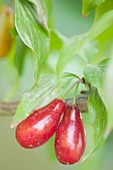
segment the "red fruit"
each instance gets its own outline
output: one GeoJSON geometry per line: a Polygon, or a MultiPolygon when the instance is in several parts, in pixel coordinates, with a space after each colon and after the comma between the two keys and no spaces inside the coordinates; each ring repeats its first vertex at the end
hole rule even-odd
{"type": "Polygon", "coordinates": [[[61,123],[60,123],[56,132],[55,143],[55,152],[58,159],[61,163],[66,164],[73,164],[79,161],[82,156],[85,149],[86,142],[85,137],[85,130],[82,122],[80,110],[74,106],[67,106],[63,117],[61,123]]]}
{"type": "Polygon", "coordinates": [[[52,101],[52,102],[45,106],[37,110],[35,110],[24,120],[17,126],[16,132],[16,136],[18,143],[22,146],[26,148],[34,148],[39,146],[47,142],[52,136],[55,132],[59,121],[60,119],[60,117],[63,112],[65,108],[65,102],[59,99],[56,99],[52,101]]]}

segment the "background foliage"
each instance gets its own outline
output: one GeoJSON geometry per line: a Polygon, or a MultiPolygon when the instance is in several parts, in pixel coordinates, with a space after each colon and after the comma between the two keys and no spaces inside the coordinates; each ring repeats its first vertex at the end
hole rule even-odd
{"type": "MultiPolygon", "coordinates": [[[[7,156],[7,161],[11,169],[17,169],[17,164],[23,159],[29,162],[29,166],[25,163],[21,165],[23,169],[33,167],[33,165],[35,170],[38,167],[37,160],[41,168],[57,169],[59,168],[66,169],[66,168],[70,169],[77,168],[81,170],[90,168],[91,170],[95,169],[105,169],[107,168],[112,169],[112,148],[113,150],[112,141],[113,136],[112,133],[113,123],[112,105],[113,101],[112,96],[112,80],[113,52],[112,50],[113,34],[112,30],[113,26],[113,2],[109,0],[101,0],[90,1],[84,0],[79,2],[72,0],[71,2],[67,0],[63,1],[56,0],[41,1],[29,0],[31,1],[16,0],[14,5],[14,1],[1,1],[0,4],[3,5],[10,4],[15,10],[15,27],[12,33],[14,40],[12,48],[6,58],[0,60],[0,100],[8,102],[22,99],[21,100],[13,120],[13,125],[15,125],[26,117],[33,108],[40,107],[54,98],[58,94],[59,96],[64,94],[68,83],[73,83],[74,77],[70,76],[64,80],[65,79],[60,79],[60,83],[58,85],[56,80],[64,71],[73,73],[81,77],[85,77],[87,83],[91,84],[91,92],[88,101],[88,114],[83,114],[83,121],[84,121],[87,133],[87,146],[83,160],[87,159],[83,164],[79,164],[69,167],[64,167],[56,162],[53,150],[52,140],[42,147],[33,151],[27,151],[19,148],[13,138],[13,130],[6,129],[7,126],[11,120],[7,118],[2,118],[2,123],[0,124],[1,138],[3,138],[3,147],[5,138],[6,139],[5,144],[9,153],[13,150],[12,158],[15,162],[11,163],[10,157],[5,152],[2,146],[1,149],[4,160],[1,160],[1,166],[7,168],[4,164],[6,154],[7,156]],[[46,75],[51,73],[53,76],[49,77],[50,81],[48,83],[48,78],[41,78],[41,76],[46,75]],[[54,92],[54,96],[49,96],[48,90],[45,86],[49,87],[50,93],[54,92]],[[7,133],[10,137],[10,144],[7,145],[7,133]],[[102,147],[90,156],[90,154],[99,147],[100,146],[102,147]],[[53,90],[54,86],[58,90],[53,90]],[[44,102],[39,103],[39,99],[44,102]],[[3,133],[3,128],[7,131],[3,133]],[[85,18],[87,19],[82,18],[82,13],[85,18]],[[17,159],[14,158],[16,153],[17,159]],[[94,132],[94,136],[92,136],[92,132],[94,132]],[[104,146],[100,145],[102,145],[105,140],[104,146]],[[52,2],[53,4],[53,11],[52,8],[52,2]]],[[[79,88],[87,89],[86,85],[79,88]]],[[[67,97],[72,96],[71,92],[67,97]]]]}

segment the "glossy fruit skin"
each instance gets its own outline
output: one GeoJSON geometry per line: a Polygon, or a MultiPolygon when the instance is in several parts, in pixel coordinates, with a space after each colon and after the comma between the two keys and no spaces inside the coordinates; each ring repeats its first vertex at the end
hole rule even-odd
{"type": "Polygon", "coordinates": [[[56,130],[55,144],[54,142],[55,152],[56,156],[59,161],[63,164],[73,164],[79,161],[83,154],[85,149],[86,144],[86,140],[85,131],[81,117],[81,114],[79,109],[74,106],[67,106],[66,111],[65,109],[64,115],[61,122],[58,127],[57,132],[56,130]]]}
{"type": "Polygon", "coordinates": [[[13,41],[12,37],[11,37],[10,33],[14,26],[13,15],[14,17],[13,12],[13,11],[11,7],[6,7],[8,6],[0,8],[0,58],[5,57],[7,55],[11,48],[13,41]]]}
{"type": "Polygon", "coordinates": [[[52,102],[45,106],[37,110],[35,110],[24,120],[17,126],[16,131],[16,138],[19,144],[25,148],[35,148],[42,145],[48,141],[52,136],[55,132],[57,128],[58,123],[60,119],[60,117],[64,111],[65,107],[65,102],[62,100],[58,99],[54,99],[52,102]]]}

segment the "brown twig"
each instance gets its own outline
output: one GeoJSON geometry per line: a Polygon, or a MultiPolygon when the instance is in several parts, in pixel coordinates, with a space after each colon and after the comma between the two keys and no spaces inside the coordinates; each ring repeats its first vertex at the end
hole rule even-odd
{"type": "Polygon", "coordinates": [[[0,103],[0,116],[9,116],[14,115],[15,112],[18,104],[18,102],[9,103],[1,102],[0,103]]]}
{"type": "MultiPolygon", "coordinates": [[[[18,104],[18,102],[9,103],[1,102],[0,103],[0,116],[10,116],[14,115],[18,104]]],[[[81,111],[82,112],[88,111],[87,110],[87,102],[88,96],[78,96],[76,99],[76,105],[81,111]]],[[[69,103],[71,100],[72,99],[68,99],[67,103],[69,103]]]]}

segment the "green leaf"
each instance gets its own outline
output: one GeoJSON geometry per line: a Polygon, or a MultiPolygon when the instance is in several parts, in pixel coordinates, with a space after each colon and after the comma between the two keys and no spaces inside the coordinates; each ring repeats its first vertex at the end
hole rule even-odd
{"type": "Polygon", "coordinates": [[[46,8],[44,8],[43,9],[44,3],[46,7],[48,6],[46,6],[47,2],[45,1],[44,0],[42,4],[41,1],[42,0],[35,1],[37,0],[31,0],[23,1],[25,0],[20,0],[22,3],[23,4],[27,7],[35,20],[37,24],[41,26],[46,33],[47,33],[49,32],[47,23],[48,15],[46,12],[49,12],[44,10],[48,10],[50,9],[46,8]]]}
{"type": "Polygon", "coordinates": [[[108,122],[107,126],[108,130],[108,135],[113,128],[113,73],[112,75],[113,71],[113,46],[111,46],[111,55],[106,69],[105,74],[105,82],[104,86],[105,86],[104,92],[105,90],[105,95],[107,104],[108,112],[109,113],[108,116],[108,122]]]}
{"type": "Polygon", "coordinates": [[[84,75],[86,82],[90,84],[92,86],[97,88],[102,99],[104,100],[104,91],[103,93],[104,89],[103,91],[104,81],[104,74],[102,70],[98,67],[90,64],[86,65],[86,66],[84,70],[84,75]]]}
{"type": "Polygon", "coordinates": [[[41,107],[42,107],[47,104],[51,101],[56,98],[60,98],[63,96],[64,96],[68,89],[70,89],[70,88],[76,80],[76,75],[70,74],[66,74],[62,77],[60,77],[60,78],[55,75],[47,75],[39,79],[38,84],[35,84],[29,91],[25,92],[21,99],[16,111],[15,115],[14,116],[13,121],[11,126],[13,127],[16,125],[28,116],[32,111],[41,107]]]}
{"type": "MultiPolygon", "coordinates": [[[[37,19],[38,19],[38,21],[45,30],[46,31],[48,31],[47,19],[45,13],[45,12],[42,6],[41,1],[41,0],[36,1],[38,0],[29,0],[28,2],[28,0],[25,2],[24,0],[20,0],[22,1],[27,5],[32,12],[33,16],[37,19]],[[35,5],[33,10],[30,6],[32,5],[32,7],[34,3],[35,5]],[[35,14],[34,12],[35,9],[35,14]],[[37,17],[36,15],[37,13],[37,17]]],[[[43,6],[45,2],[46,1],[43,1],[43,6]]]]}
{"type": "Polygon", "coordinates": [[[83,158],[82,162],[87,159],[90,155],[92,153],[98,149],[98,147],[100,147],[103,143],[104,142],[106,137],[105,133],[106,125],[107,115],[107,111],[105,106],[98,92],[97,88],[93,87],[92,87],[90,95],[88,99],[88,111],[91,123],[92,127],[93,125],[94,133],[93,138],[94,140],[93,147],[91,151],[92,152],[90,152],[83,158]]]}
{"type": "Polygon", "coordinates": [[[70,39],[67,39],[63,45],[60,51],[60,52],[57,63],[56,67],[58,75],[59,74],[60,74],[64,68],[63,66],[64,66],[71,61],[76,54],[77,54],[84,44],[84,38],[83,40],[84,35],[80,36],[77,36],[70,39]]]}
{"type": "Polygon", "coordinates": [[[21,37],[17,37],[16,41],[16,45],[15,58],[15,64],[19,74],[21,75],[23,70],[24,64],[24,60],[28,49],[25,45],[20,38],[21,37]]]}
{"type": "Polygon", "coordinates": [[[97,67],[99,67],[104,73],[105,71],[107,66],[110,59],[108,58],[105,59],[98,63],[97,67]]]}
{"type": "MultiPolygon", "coordinates": [[[[106,13],[101,17],[100,17],[98,21],[95,22],[89,32],[85,34],[77,36],[70,38],[67,39],[63,45],[60,51],[60,52],[57,63],[56,67],[57,71],[59,74],[63,71],[64,67],[62,66],[66,66],[78,53],[82,53],[83,49],[84,51],[84,46],[86,46],[86,44],[90,42],[96,38],[111,26],[113,25],[113,10],[110,11],[106,13]],[[105,24],[106,23],[108,24],[105,24]]],[[[86,59],[87,61],[87,57],[86,55],[86,59]]]]}
{"type": "Polygon", "coordinates": [[[64,41],[64,37],[59,34],[60,33],[54,30],[51,30],[50,35],[50,48],[54,50],[58,50],[62,48],[61,47],[63,46],[64,41]]]}
{"type": "Polygon", "coordinates": [[[99,20],[98,20],[95,22],[94,22],[93,26],[86,36],[86,39],[91,39],[89,40],[96,38],[97,37],[103,32],[111,26],[113,25],[113,10],[109,11],[100,17],[99,20]]]}
{"type": "Polygon", "coordinates": [[[82,0],[82,12],[84,17],[87,17],[91,11],[98,7],[99,6],[105,1],[107,0],[82,0]]]}
{"type": "Polygon", "coordinates": [[[15,27],[10,31],[10,34],[14,39],[17,35],[18,37],[18,34],[16,28],[15,27]]]}
{"type": "Polygon", "coordinates": [[[106,1],[96,8],[95,16],[95,20],[98,20],[102,15],[111,10],[113,10],[113,1],[107,0],[106,1]]]}
{"type": "Polygon", "coordinates": [[[91,93],[88,99],[88,112],[90,116],[91,123],[94,129],[94,146],[96,150],[98,147],[99,146],[103,143],[104,136],[106,125],[106,121],[107,111],[105,106],[99,94],[97,89],[94,87],[92,87],[91,93]]]}
{"type": "Polygon", "coordinates": [[[92,61],[98,53],[99,51],[99,46],[98,42],[94,40],[95,41],[90,41],[84,44],[83,48],[82,49],[79,53],[79,54],[84,60],[86,64],[93,62],[92,61]]]}
{"type": "Polygon", "coordinates": [[[53,26],[52,13],[52,0],[40,0],[40,2],[44,10],[44,13],[46,17],[48,27],[52,27],[53,26]]]}
{"type": "MultiPolygon", "coordinates": [[[[95,56],[93,61],[92,63],[96,65],[103,60],[107,60],[106,59],[108,56],[110,59],[112,45],[113,33],[112,29],[113,31],[113,25],[112,25],[99,35],[96,39],[98,41],[99,47],[99,53],[95,56]]],[[[107,62],[106,65],[107,67],[107,62]]]]}
{"type": "Polygon", "coordinates": [[[43,30],[37,23],[29,9],[23,2],[22,0],[16,0],[15,5],[15,23],[17,31],[23,42],[33,51],[35,58],[35,62],[36,68],[35,73],[37,70],[37,58],[39,64],[45,61],[48,55],[49,51],[49,39],[47,35],[43,30]]]}
{"type": "Polygon", "coordinates": [[[0,62],[0,96],[1,94],[0,98],[3,94],[3,97],[1,99],[3,100],[1,101],[9,102],[13,100],[16,93],[18,89],[19,81],[19,76],[16,68],[12,61],[12,60],[9,59],[11,58],[6,58],[8,59],[2,60],[0,62]]]}

